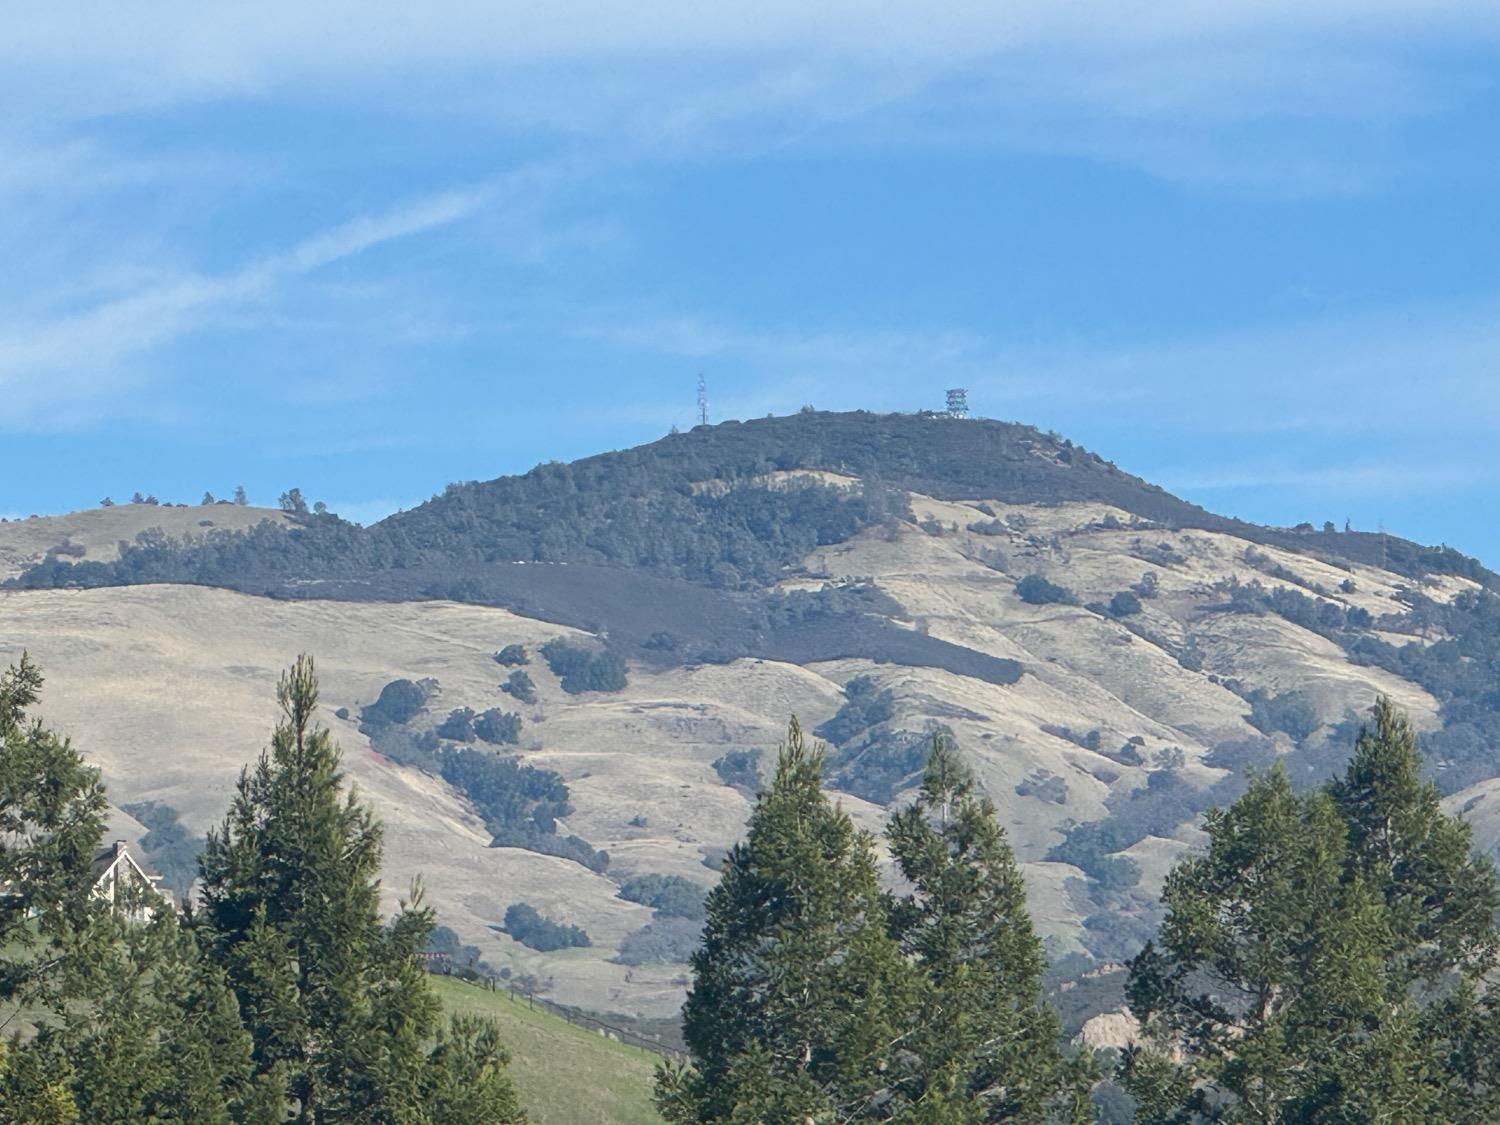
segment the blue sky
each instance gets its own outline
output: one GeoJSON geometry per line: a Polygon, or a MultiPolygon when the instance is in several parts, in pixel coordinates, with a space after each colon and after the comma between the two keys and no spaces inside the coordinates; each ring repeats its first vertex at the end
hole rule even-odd
{"type": "Polygon", "coordinates": [[[451,480],[484,478],[651,439],[693,420],[696,374],[707,375],[715,419],[819,408],[915,409],[940,405],[945,386],[967,385],[976,412],[1051,428],[1211,509],[1272,523],[1335,520],[1455,545],[1500,566],[1500,527],[1492,517],[1500,466],[1500,9],[1488,2],[1157,3],[859,4],[662,5],[292,4],[269,0],[233,16],[205,5],[81,3],[10,14],[0,53],[0,503],[0,513],[57,512],[142,490],[178,501],[243,485],[264,503],[292,484],[360,521],[419,502],[451,480]]]}

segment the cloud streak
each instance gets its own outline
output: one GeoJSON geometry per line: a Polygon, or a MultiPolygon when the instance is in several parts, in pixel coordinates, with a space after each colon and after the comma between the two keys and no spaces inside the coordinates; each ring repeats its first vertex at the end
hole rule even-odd
{"type": "MultiPolygon", "coordinates": [[[[1473,0],[1232,0],[1210,5],[1179,0],[1124,8],[1114,0],[921,3],[897,0],[875,7],[849,0],[813,4],[774,0],[748,7],[647,3],[615,7],[561,0],[546,5],[439,0],[420,6],[334,2],[311,5],[272,0],[252,8],[209,8],[183,3],[128,5],[84,0],[64,8],[34,5],[12,14],[0,46],[0,92],[35,123],[75,122],[166,107],[289,99],[382,103],[401,113],[473,117],[611,144],[624,140],[669,151],[735,142],[789,144],[811,132],[876,116],[883,125],[866,136],[896,137],[896,107],[911,107],[912,124],[900,142],[919,143],[933,130],[935,104],[958,123],[935,132],[1129,162],[1169,176],[1213,182],[1254,175],[1255,163],[1236,156],[1234,138],[1207,160],[1173,145],[1170,124],[1382,120],[1435,112],[1472,93],[1483,74],[1466,81],[1460,53],[1500,39],[1500,8],[1473,0]]],[[[1286,155],[1272,154],[1266,180],[1280,168],[1309,187],[1335,188],[1351,181],[1316,162],[1329,138],[1315,136],[1286,155]]]]}
{"type": "Polygon", "coordinates": [[[81,310],[46,319],[0,323],[0,388],[7,398],[0,427],[25,428],[63,420],[64,425],[90,422],[109,409],[108,399],[151,380],[150,374],[127,367],[128,361],[267,297],[280,286],[392,242],[439,230],[467,219],[559,174],[559,168],[526,167],[469,188],[435,193],[376,214],[360,216],[311,235],[282,251],[259,257],[237,269],[219,274],[188,273],[150,283],[127,295],[105,299],[81,310]]]}

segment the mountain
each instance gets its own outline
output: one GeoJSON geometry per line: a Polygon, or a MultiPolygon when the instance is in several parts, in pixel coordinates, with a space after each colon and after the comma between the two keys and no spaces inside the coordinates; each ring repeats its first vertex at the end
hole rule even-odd
{"type": "Polygon", "coordinates": [[[1061,438],[1015,424],[934,416],[805,413],[696,429],[631,449],[488,482],[456,484],[425,504],[364,529],[329,515],[136,506],[0,524],[0,656],[30,649],[49,678],[45,710],[104,770],[114,801],[151,819],[159,839],[201,832],[221,816],[238,770],[260,748],[273,721],[275,674],[301,650],[318,656],[328,719],[345,751],[346,768],[387,823],[387,886],[393,899],[419,871],[445,921],[486,956],[564,1003],[637,1015],[670,1015],[686,983],[680,958],[694,928],[692,887],[707,887],[717,858],[737,837],[759,778],[791,713],[830,742],[830,779],[857,820],[876,831],[915,775],[932,728],[947,727],[1000,809],[1030,882],[1034,912],[1053,952],[1117,961],[1149,934],[1161,880],[1174,858],[1198,840],[1195,817],[1236,794],[1244,769],[1283,759],[1299,783],[1315,782],[1339,763],[1376,694],[1390,694],[1422,729],[1432,775],[1489,845],[1500,837],[1499,577],[1455,551],[1334,527],[1264,528],[1204,512],[1061,438]],[[508,907],[523,902],[591,942],[541,952],[504,933],[508,907]]]}

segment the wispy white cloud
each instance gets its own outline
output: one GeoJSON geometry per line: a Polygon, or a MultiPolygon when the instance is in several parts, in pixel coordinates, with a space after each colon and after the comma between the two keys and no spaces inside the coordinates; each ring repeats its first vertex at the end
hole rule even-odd
{"type": "Polygon", "coordinates": [[[1221,467],[1158,468],[1155,473],[1160,483],[1175,489],[1199,492],[1226,492],[1275,488],[1298,489],[1324,496],[1341,497],[1407,497],[1449,492],[1491,485],[1497,476],[1493,467],[1469,462],[1429,463],[1416,459],[1403,459],[1395,463],[1337,464],[1308,467],[1292,467],[1272,462],[1243,464],[1221,467]]]}
{"type": "Polygon", "coordinates": [[[111,295],[60,315],[0,322],[0,387],[6,398],[0,428],[62,427],[90,422],[117,406],[119,397],[152,381],[153,375],[129,364],[128,360],[191,333],[216,318],[233,316],[286,284],[387,243],[450,226],[549,179],[559,168],[526,167],[466,189],[440,192],[370,215],[360,216],[304,238],[284,250],[259,257],[238,268],[215,274],[189,272],[153,279],[120,296],[111,295]]]}
{"type": "Polygon", "coordinates": [[[1310,186],[1340,187],[1339,158],[1322,135],[1235,160],[1243,141],[1202,129],[1190,145],[1173,144],[1176,129],[1250,121],[1373,121],[1431,113],[1469,95],[1484,76],[1467,77],[1458,53],[1500,37],[1500,8],[1477,0],[1233,0],[1122,6],[1113,0],[922,3],[898,0],[873,8],[851,0],[810,4],[780,0],[744,7],[650,3],[611,7],[566,0],[544,5],[443,0],[416,6],[271,1],[253,8],[209,9],[184,3],[125,6],[85,0],[64,9],[38,4],[12,14],[0,46],[0,95],[34,122],[76,121],[159,107],[284,97],[336,103],[356,98],[410,111],[544,127],[599,144],[659,147],[779,144],[872,115],[882,118],[878,136],[904,144],[961,134],[970,143],[1004,143],[1125,160],[1172,177],[1216,181],[1284,173],[1310,186]],[[913,106],[909,130],[892,128],[900,105],[913,106]]]}

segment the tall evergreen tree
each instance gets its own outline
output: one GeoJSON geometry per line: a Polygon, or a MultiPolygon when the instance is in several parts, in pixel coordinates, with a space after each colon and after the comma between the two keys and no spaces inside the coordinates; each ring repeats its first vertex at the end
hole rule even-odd
{"type": "Polygon", "coordinates": [[[841,1122],[887,1119],[893,1108],[892,1080],[911,978],[888,931],[888,910],[878,882],[872,840],[822,794],[823,749],[808,746],[795,719],[779,756],[774,778],[750,817],[745,840],[730,852],[719,885],[709,894],[703,944],[692,960],[695,980],[683,1009],[684,1033],[694,1061],[691,1070],[658,1072],[658,1105],[672,1122],[841,1122]]]}
{"type": "Polygon", "coordinates": [[[96,772],[86,767],[68,742],[26,715],[37,700],[42,676],[26,657],[0,679],[0,870],[8,893],[0,897],[0,928],[6,953],[0,993],[14,1007],[6,1012],[7,1029],[17,1032],[0,1067],[0,1121],[179,1122],[269,1122],[279,1120],[282,1099],[275,1084],[251,1081],[250,1042],[221,972],[204,960],[193,937],[178,926],[175,914],[156,892],[135,885],[122,888],[124,908],[152,907],[156,917],[147,925],[130,924],[92,891],[103,826],[104,793],[96,772]],[[22,1038],[16,1017],[23,1008],[32,1034],[22,1038]]]}
{"type": "Polygon", "coordinates": [[[1024,882],[990,800],[978,793],[951,740],[940,734],[935,737],[919,794],[912,805],[892,818],[888,832],[892,852],[913,892],[896,907],[895,922],[903,950],[918,971],[920,984],[910,1031],[902,1043],[907,1053],[900,1093],[912,1121],[952,1123],[1086,1121],[1093,1075],[1086,1059],[1066,1059],[1059,1049],[1060,1021],[1041,995],[1045,959],[1026,907],[1024,882]]]}
{"type": "Polygon", "coordinates": [[[50,1073],[68,1076],[68,1086],[81,1120],[102,1125],[125,1125],[140,1121],[267,1125],[284,1120],[286,1100],[278,1076],[256,1077],[251,1056],[252,1041],[222,972],[202,955],[195,935],[179,926],[175,913],[159,900],[161,910],[148,924],[129,923],[109,913],[99,924],[112,932],[92,970],[86,1003],[73,1003],[60,1023],[45,1024],[26,1048],[47,1060],[50,1073]]]}
{"type": "Polygon", "coordinates": [[[1351,869],[1378,891],[1389,910],[1393,936],[1388,973],[1392,987],[1403,991],[1418,981],[1430,982],[1453,971],[1475,979],[1494,965],[1500,938],[1494,922],[1500,903],[1493,865],[1473,853],[1470,825],[1443,812],[1437,787],[1421,778],[1421,757],[1414,728],[1388,697],[1380,697],[1374,708],[1374,727],[1362,730],[1346,772],[1328,787],[1349,829],[1351,869]]]}
{"type": "MultiPolygon", "coordinates": [[[[258,1074],[284,1075],[300,1121],[321,1124],[351,1122],[426,1123],[447,1120],[425,1097],[451,1049],[430,1058],[429,1046],[439,1029],[438,1004],[414,955],[423,945],[434,921],[416,893],[387,926],[378,916],[381,827],[353,790],[345,795],[338,751],[327,730],[313,724],[319,690],[312,660],[302,656],[283,677],[277,691],[283,718],[256,766],[243,772],[229,813],[221,829],[211,833],[200,863],[203,882],[201,925],[231,982],[254,1037],[254,1057],[258,1074]]],[[[522,1119],[514,1115],[489,1119],[502,1123],[522,1119]]]]}
{"type": "Polygon", "coordinates": [[[1468,828],[1442,813],[1435,789],[1421,782],[1419,754],[1410,727],[1387,700],[1380,701],[1374,729],[1363,733],[1347,772],[1320,792],[1298,797],[1279,768],[1257,780],[1235,805],[1207,816],[1208,852],[1180,862],[1168,878],[1163,897],[1168,912],[1159,938],[1133,962],[1128,996],[1145,1028],[1148,1044],[1127,1054],[1125,1072],[1143,1122],[1488,1122],[1497,1116],[1496,1010],[1477,984],[1494,959],[1496,888],[1490,865],[1470,854],[1468,828]]]}
{"type": "Polygon", "coordinates": [[[92,896],[92,865],[102,833],[107,800],[97,772],[86,765],[67,739],[46,728],[27,712],[38,702],[43,677],[27,654],[0,676],[0,893],[0,1032],[7,1032],[22,1008],[60,1010],[68,996],[71,969],[85,966],[93,955],[87,946],[100,911],[92,896]]]}

